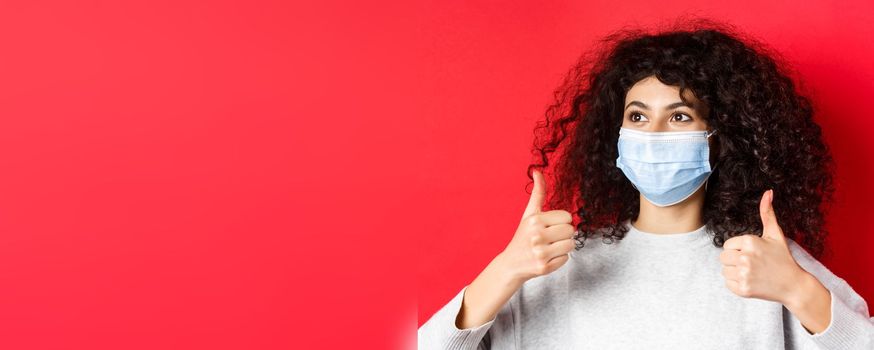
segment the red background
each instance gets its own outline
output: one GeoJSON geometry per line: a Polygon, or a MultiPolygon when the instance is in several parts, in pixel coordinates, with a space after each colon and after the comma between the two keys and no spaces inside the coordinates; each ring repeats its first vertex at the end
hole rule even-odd
{"type": "Polygon", "coordinates": [[[839,201],[831,218],[836,256],[825,263],[871,301],[874,288],[865,278],[872,265],[865,201],[872,196],[869,136],[873,124],[861,108],[871,97],[871,6],[860,1],[838,5],[823,3],[783,9],[757,2],[721,7],[695,3],[608,2],[492,3],[479,1],[398,3],[246,1],[8,1],[0,3],[0,306],[0,347],[12,349],[79,349],[402,348],[414,342],[417,314],[419,325],[483,268],[511,237],[528,196],[524,191],[532,130],[566,68],[594,39],[621,24],[647,23],[690,11],[726,18],[767,39],[796,62],[819,102],[823,127],[839,161],[839,201]]]}
{"type": "Polygon", "coordinates": [[[870,64],[874,56],[870,38],[874,31],[874,2],[857,0],[838,3],[817,1],[781,6],[765,1],[718,2],[664,1],[656,3],[645,1],[517,3],[469,3],[464,6],[433,5],[423,23],[426,51],[424,75],[425,116],[432,140],[425,168],[429,215],[436,223],[420,231],[418,323],[422,324],[464,286],[470,283],[512,237],[528,199],[526,170],[534,125],[542,116],[563,73],[583,51],[608,31],[624,26],[655,25],[681,14],[699,15],[728,22],[757,37],[785,55],[802,77],[801,83],[810,91],[817,108],[817,118],[837,160],[837,199],[828,218],[833,255],[820,260],[848,283],[874,307],[874,285],[871,273],[874,262],[874,229],[870,228],[868,203],[874,194],[872,162],[874,158],[874,139],[866,135],[874,129],[874,118],[863,112],[874,98],[874,71],[870,64]]]}
{"type": "Polygon", "coordinates": [[[404,250],[414,246],[409,209],[401,210],[400,202],[427,201],[395,190],[414,187],[410,168],[412,130],[403,124],[419,121],[412,103],[413,54],[409,47],[415,34],[416,9],[410,5],[325,1],[294,3],[284,1],[5,1],[0,4],[0,209],[0,349],[260,349],[399,348],[415,337],[414,267],[404,250]]]}

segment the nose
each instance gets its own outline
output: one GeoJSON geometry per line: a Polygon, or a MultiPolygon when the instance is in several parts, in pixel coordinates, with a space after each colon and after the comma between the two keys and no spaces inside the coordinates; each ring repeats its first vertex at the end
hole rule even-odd
{"type": "Polygon", "coordinates": [[[662,132],[669,131],[668,127],[662,123],[647,123],[647,125],[644,129],[644,131],[655,132],[662,132]]]}

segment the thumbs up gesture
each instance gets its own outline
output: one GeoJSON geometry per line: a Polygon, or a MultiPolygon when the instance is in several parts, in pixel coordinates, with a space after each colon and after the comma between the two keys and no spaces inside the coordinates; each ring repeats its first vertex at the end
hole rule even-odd
{"type": "Polygon", "coordinates": [[[726,286],[734,293],[742,297],[763,299],[787,304],[790,299],[794,290],[807,272],[799,266],[792,256],[788,244],[787,239],[778,223],[772,206],[773,190],[769,190],[764,193],[760,202],[759,212],[763,226],[763,233],[761,237],[749,234],[733,237],[725,241],[719,258],[722,264],[722,273],[726,280],[726,286]]]}
{"type": "Polygon", "coordinates": [[[541,172],[535,170],[533,174],[534,182],[534,188],[519,225],[510,243],[499,255],[504,266],[514,279],[520,282],[555,271],[569,260],[569,253],[575,246],[573,238],[575,230],[572,224],[572,216],[569,211],[561,210],[542,211],[543,203],[546,193],[546,185],[541,172]]]}

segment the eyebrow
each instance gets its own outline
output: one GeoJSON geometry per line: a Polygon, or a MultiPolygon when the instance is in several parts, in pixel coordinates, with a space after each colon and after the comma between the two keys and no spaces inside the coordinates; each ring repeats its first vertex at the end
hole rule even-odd
{"type": "MultiPolygon", "coordinates": [[[[664,109],[664,110],[668,110],[684,106],[686,107],[693,108],[693,106],[687,103],[680,101],[681,102],[677,102],[667,105],[664,109]]],[[[649,106],[642,102],[638,101],[634,100],[636,101],[632,101],[624,108],[627,109],[632,105],[636,105],[642,107],[643,109],[650,110],[649,106]]]]}

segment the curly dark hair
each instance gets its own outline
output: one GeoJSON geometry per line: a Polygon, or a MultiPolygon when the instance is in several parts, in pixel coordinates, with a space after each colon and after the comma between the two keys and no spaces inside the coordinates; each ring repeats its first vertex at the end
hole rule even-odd
{"type": "Polygon", "coordinates": [[[585,245],[585,239],[599,233],[606,244],[622,239],[628,231],[623,222],[639,215],[639,193],[616,166],[618,133],[621,125],[625,95],[636,82],[653,75],[666,85],[679,86],[682,100],[687,89],[708,106],[709,113],[704,117],[709,126],[718,130],[711,156],[718,166],[708,179],[702,216],[703,221],[715,234],[713,244],[720,248],[730,237],[753,233],[761,237],[762,226],[758,208],[764,190],[774,189],[773,206],[783,233],[818,258],[824,253],[827,232],[824,227],[825,212],[833,197],[833,160],[813,116],[812,102],[793,81],[794,73],[781,55],[755,39],[740,33],[731,25],[701,18],[681,19],[675,24],[668,24],[666,29],[654,33],[640,28],[623,28],[610,33],[577,61],[554,94],[555,99],[535,129],[533,163],[528,166],[528,177],[533,181],[532,169],[537,168],[555,184],[545,205],[551,208],[568,208],[578,222],[575,238],[577,251],[585,245]],[[554,174],[545,172],[551,158],[556,160],[554,174]]]}

